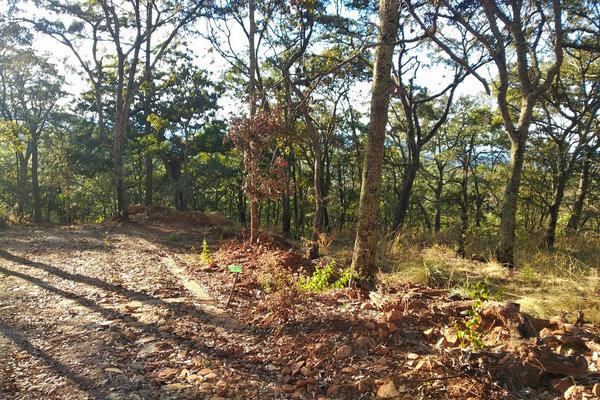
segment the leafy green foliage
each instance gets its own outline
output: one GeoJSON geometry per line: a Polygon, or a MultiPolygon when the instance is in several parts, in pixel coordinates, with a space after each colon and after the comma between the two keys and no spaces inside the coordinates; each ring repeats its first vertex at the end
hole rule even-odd
{"type": "Polygon", "coordinates": [[[202,245],[201,259],[204,264],[210,264],[213,262],[212,258],[210,254],[210,250],[207,242],[204,238],[202,245]]]}
{"type": "Polygon", "coordinates": [[[299,280],[299,285],[302,290],[319,292],[334,289],[340,289],[346,287],[350,282],[354,276],[354,272],[349,268],[343,269],[336,273],[336,260],[332,260],[321,266],[317,265],[313,273],[310,277],[304,277],[299,280]]]}
{"type": "Polygon", "coordinates": [[[490,288],[488,282],[484,280],[476,283],[472,288],[469,294],[473,302],[471,309],[467,310],[462,313],[466,319],[463,327],[455,326],[458,339],[461,340],[461,346],[465,347],[469,346],[475,349],[481,349],[484,347],[483,338],[483,334],[481,330],[481,311],[484,304],[490,297],[490,288]]]}

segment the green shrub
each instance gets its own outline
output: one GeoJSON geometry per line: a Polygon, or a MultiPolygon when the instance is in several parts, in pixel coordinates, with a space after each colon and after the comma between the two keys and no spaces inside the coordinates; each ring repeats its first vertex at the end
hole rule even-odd
{"type": "Polygon", "coordinates": [[[317,265],[313,274],[309,277],[301,278],[298,283],[301,289],[305,291],[313,291],[317,292],[334,289],[346,288],[354,276],[354,272],[349,268],[339,270],[336,274],[336,263],[334,259],[323,265],[317,265]]]}
{"type": "Polygon", "coordinates": [[[202,244],[202,248],[201,259],[203,263],[208,265],[212,263],[213,262],[212,258],[210,254],[210,250],[207,242],[205,238],[202,244]]]}

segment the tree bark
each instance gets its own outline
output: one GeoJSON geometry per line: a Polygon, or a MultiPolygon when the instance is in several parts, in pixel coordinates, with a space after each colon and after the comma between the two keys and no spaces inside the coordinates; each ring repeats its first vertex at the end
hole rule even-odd
{"type": "Polygon", "coordinates": [[[17,217],[19,221],[23,221],[28,202],[28,189],[27,180],[28,158],[19,153],[17,154],[18,168],[18,175],[17,177],[19,193],[17,203],[17,217]]]}
{"type": "Polygon", "coordinates": [[[509,168],[509,175],[504,194],[504,200],[501,211],[500,239],[496,252],[497,261],[510,267],[514,267],[514,251],[516,231],[516,218],[518,206],[518,195],[520,188],[522,172],[524,160],[524,153],[526,145],[528,124],[524,131],[519,132],[517,140],[511,139],[511,158],[509,168]]]}
{"type": "Polygon", "coordinates": [[[441,229],[441,224],[442,202],[442,198],[441,200],[443,190],[444,182],[444,178],[443,174],[444,172],[444,168],[438,165],[438,174],[439,172],[438,178],[436,182],[435,193],[435,214],[434,227],[435,233],[439,233],[441,229]]]}
{"type": "Polygon", "coordinates": [[[38,157],[38,145],[37,140],[32,140],[31,145],[31,157],[32,163],[31,167],[32,189],[34,209],[34,221],[37,225],[42,222],[42,212],[40,190],[39,186],[38,171],[39,166],[38,157]]]}
{"type": "Polygon", "coordinates": [[[310,135],[314,158],[313,183],[315,202],[315,209],[311,239],[311,245],[309,251],[308,258],[312,260],[319,258],[319,238],[322,231],[323,218],[324,214],[324,206],[322,190],[323,169],[321,145],[318,132],[311,119],[307,111],[304,114],[304,118],[310,135]]]}
{"type": "Polygon", "coordinates": [[[113,147],[113,171],[115,179],[115,184],[117,192],[117,209],[119,217],[123,219],[128,219],[128,204],[127,191],[125,181],[123,156],[125,140],[127,128],[128,113],[122,112],[117,114],[114,130],[113,147]]]}
{"type": "Polygon", "coordinates": [[[554,192],[552,203],[548,209],[549,222],[546,234],[546,246],[548,250],[552,250],[554,247],[556,235],[556,229],[559,211],[564,195],[565,189],[569,176],[569,172],[565,170],[565,165],[561,166],[559,175],[557,181],[557,186],[554,192]]]}
{"type": "Polygon", "coordinates": [[[379,216],[382,163],[390,97],[392,59],[398,27],[398,0],[380,0],[379,9],[380,24],[376,51],[372,92],[370,121],[364,162],[356,237],[352,261],[352,268],[367,281],[372,281],[376,271],[376,254],[379,235],[379,216]]]}
{"type": "MultiPolygon", "coordinates": [[[[248,34],[249,52],[249,89],[250,115],[251,118],[255,116],[256,112],[256,73],[257,65],[255,43],[255,34],[256,30],[255,17],[255,0],[249,0],[248,4],[249,16],[249,30],[248,34]]],[[[259,226],[258,201],[255,195],[252,195],[250,199],[250,242],[253,243],[258,240],[259,230],[259,226]]],[[[250,186],[255,189],[256,186],[254,180],[253,174],[250,174],[249,179],[251,179],[250,186]]]]}
{"type": "Polygon", "coordinates": [[[576,199],[566,228],[571,231],[578,231],[580,227],[581,216],[585,199],[589,188],[591,160],[589,147],[588,149],[586,149],[584,158],[581,169],[578,188],[576,194],[576,199]]]}
{"type": "Polygon", "coordinates": [[[461,257],[465,257],[466,253],[466,239],[468,228],[469,219],[468,206],[468,183],[469,161],[468,159],[464,159],[462,163],[461,196],[460,206],[461,212],[460,216],[461,222],[459,237],[458,241],[457,252],[461,257]]]}
{"type": "MultiPolygon", "coordinates": [[[[145,154],[145,205],[149,206],[153,204],[153,162],[151,154],[145,154]]],[[[151,125],[148,119],[151,112],[151,103],[152,93],[149,89],[145,94],[144,99],[144,113],[145,119],[144,134],[147,138],[151,133],[151,125]]],[[[151,77],[151,70],[150,66],[151,60],[151,35],[148,35],[146,39],[145,60],[144,72],[146,82],[152,86],[151,77]]],[[[150,30],[152,18],[152,6],[149,1],[146,7],[147,14],[146,16],[147,22],[147,29],[150,30]]]]}
{"type": "Polygon", "coordinates": [[[146,154],[145,159],[145,205],[150,207],[153,203],[153,160],[151,154],[146,154]]]}
{"type": "Polygon", "coordinates": [[[405,175],[402,182],[402,187],[398,204],[396,210],[396,214],[394,226],[394,231],[398,232],[403,228],[410,204],[410,198],[415,179],[419,168],[420,160],[419,153],[413,155],[413,158],[407,167],[405,175]]]}

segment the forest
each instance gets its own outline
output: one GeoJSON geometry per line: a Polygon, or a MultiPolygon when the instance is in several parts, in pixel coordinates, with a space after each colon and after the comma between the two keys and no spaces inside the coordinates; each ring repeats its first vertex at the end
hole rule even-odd
{"type": "Polygon", "coordinates": [[[600,137],[600,3],[587,0],[0,0],[0,399],[264,399],[268,398],[529,399],[600,399],[600,137]]]}

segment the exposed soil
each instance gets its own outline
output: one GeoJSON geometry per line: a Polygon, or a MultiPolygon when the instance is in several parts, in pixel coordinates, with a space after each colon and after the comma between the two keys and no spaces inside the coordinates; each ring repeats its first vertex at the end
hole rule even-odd
{"type": "Polygon", "coordinates": [[[600,378],[600,344],[597,327],[560,320],[546,321],[532,319],[513,308],[494,303],[486,309],[482,326],[485,349],[477,351],[462,349],[455,329],[465,322],[462,312],[473,307],[469,300],[449,297],[446,291],[408,285],[395,292],[371,294],[352,288],[317,294],[303,292],[293,283],[299,274],[308,274],[312,267],[294,247],[280,238],[264,236],[259,246],[248,246],[230,225],[160,212],[158,216],[145,212],[134,216],[133,222],[121,225],[30,228],[14,228],[0,233],[0,399],[207,399],[220,397],[242,399],[295,398],[506,399],[519,398],[542,399],[564,398],[566,389],[590,396],[600,378]],[[244,266],[228,310],[224,310],[234,278],[228,267],[233,264],[244,266]],[[200,261],[201,242],[205,237],[211,246],[213,263],[207,266],[200,261]]]}

